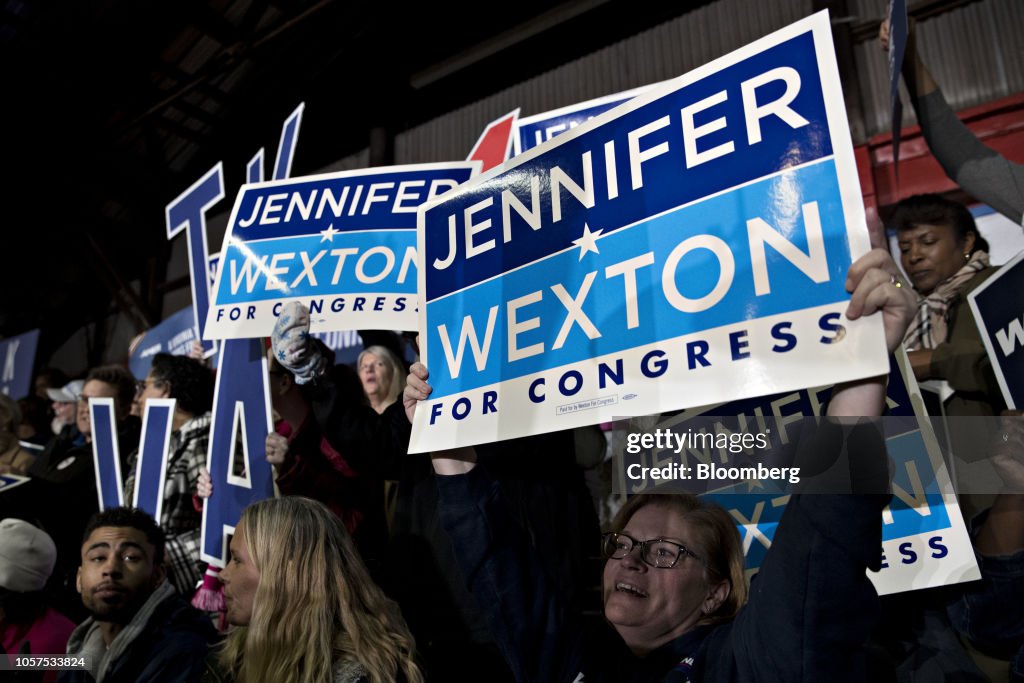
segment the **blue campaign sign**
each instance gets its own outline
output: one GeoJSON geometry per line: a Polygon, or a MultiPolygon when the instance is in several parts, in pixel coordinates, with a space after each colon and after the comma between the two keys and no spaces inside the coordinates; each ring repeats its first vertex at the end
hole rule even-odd
{"type": "Polygon", "coordinates": [[[36,329],[26,333],[5,339],[0,342],[0,363],[2,363],[2,373],[0,373],[0,391],[14,399],[18,399],[28,396],[32,391],[32,375],[40,331],[36,329]]]}
{"type": "MultiPolygon", "coordinates": [[[[893,499],[882,515],[883,543],[883,570],[870,576],[880,594],[884,594],[950,584],[979,578],[973,551],[944,463],[907,358],[900,350],[890,373],[887,391],[886,444],[893,467],[893,499]]],[[[718,432],[728,417],[741,417],[740,423],[748,433],[772,431],[778,443],[786,443],[806,417],[822,415],[831,389],[817,388],[732,402],[722,405],[688,410],[659,422],[656,428],[682,434],[696,423],[718,432]]],[[[741,535],[748,573],[757,572],[771,544],[789,498],[784,482],[765,481],[684,482],[684,490],[708,495],[727,510],[736,523],[741,535]]],[[[675,461],[695,466],[698,461],[712,462],[722,467],[746,464],[736,453],[711,449],[701,453],[686,449],[676,453],[671,448],[649,454],[648,465],[661,468],[675,461]]],[[[633,478],[628,469],[617,468],[615,491],[633,494],[673,485],[680,490],[676,482],[645,477],[633,478]]],[[[767,462],[773,457],[769,451],[755,452],[757,459],[767,462]]]]}
{"type": "Polygon", "coordinates": [[[469,179],[479,165],[479,161],[377,168],[245,185],[237,196],[225,238],[205,334],[214,338],[248,338],[269,335],[284,303],[299,300],[309,308],[313,332],[346,329],[415,329],[417,304],[416,209],[421,203],[439,196],[469,179]]]}
{"type": "Polygon", "coordinates": [[[143,419],[142,430],[136,464],[132,505],[148,512],[157,520],[161,520],[168,462],[171,455],[169,447],[172,434],[174,411],[177,399],[147,399],[143,419]]]}
{"type": "Polygon", "coordinates": [[[148,375],[154,354],[162,352],[177,355],[186,355],[190,352],[193,342],[198,339],[195,323],[195,315],[193,307],[189,306],[166,318],[158,324],[144,333],[135,343],[129,357],[129,369],[137,379],[143,379],[148,375]]]}
{"type": "Polygon", "coordinates": [[[1009,408],[1019,410],[1024,408],[1024,335],[1024,305],[1021,295],[1024,290],[1024,250],[1004,265],[981,285],[968,295],[972,310],[1005,401],[1009,408]]]}
{"type": "Polygon", "coordinates": [[[175,399],[148,399],[143,416],[140,444],[118,444],[114,399],[108,398],[94,398],[89,401],[90,416],[92,427],[92,442],[98,497],[101,509],[124,506],[124,480],[122,476],[120,450],[139,448],[136,458],[133,498],[130,505],[144,510],[159,521],[162,509],[164,485],[168,459],[170,455],[168,448],[171,436],[175,399]]]}
{"type": "MultiPolygon", "coordinates": [[[[272,426],[269,387],[267,383],[267,363],[262,342],[258,339],[229,339],[222,344],[217,359],[218,372],[216,381],[207,465],[216,492],[204,503],[200,549],[202,559],[216,566],[224,566],[228,555],[228,539],[246,505],[275,495],[271,467],[264,459],[264,441],[272,426]],[[240,448],[242,459],[237,461],[240,448]]],[[[286,122],[282,130],[273,177],[280,180],[289,176],[299,128],[293,114],[286,122]]],[[[261,148],[246,165],[246,176],[249,183],[260,183],[263,179],[264,152],[261,148]]],[[[211,267],[210,271],[217,271],[220,267],[211,267]]]]}
{"type": "Polygon", "coordinates": [[[881,374],[888,368],[878,315],[852,322],[842,317],[849,299],[844,287],[848,265],[870,247],[826,13],[819,13],[631,100],[473,180],[419,211],[421,350],[430,369],[433,394],[415,414],[411,452],[429,451],[602,422],[624,414],[649,414],[881,374]]]}
{"type": "Polygon", "coordinates": [[[31,480],[31,478],[18,475],[6,474],[0,474],[0,493],[10,490],[31,480]]]}
{"type": "MultiPolygon", "coordinates": [[[[192,295],[194,307],[196,329],[199,330],[205,357],[213,355],[216,347],[202,329],[210,304],[210,286],[205,276],[209,251],[207,244],[206,213],[225,196],[223,164],[218,162],[210,170],[164,208],[167,239],[171,239],[182,231],[186,232],[192,295]]],[[[290,171],[294,148],[304,109],[303,102],[286,119],[282,129],[275,172],[280,170],[284,178],[290,171]]],[[[250,173],[258,157],[262,174],[262,148],[249,166],[250,173]]]]}
{"type": "Polygon", "coordinates": [[[186,232],[195,326],[199,330],[205,354],[213,354],[215,347],[208,337],[202,335],[202,327],[210,302],[210,291],[205,277],[208,249],[207,244],[206,215],[210,208],[219,202],[224,196],[223,165],[219,162],[165,208],[165,220],[167,231],[167,238],[171,239],[182,231],[186,232]]]}
{"type": "Polygon", "coordinates": [[[470,161],[479,161],[481,165],[480,171],[483,172],[499,165],[509,158],[514,147],[514,140],[519,109],[517,109],[488,124],[466,159],[470,161]]]}
{"type": "Polygon", "coordinates": [[[889,39],[888,59],[890,88],[890,104],[892,143],[894,166],[898,174],[898,168],[902,115],[902,103],[899,97],[898,85],[908,37],[908,22],[906,0],[890,0],[887,15],[890,30],[889,39]]]}
{"type": "Polygon", "coordinates": [[[556,136],[571,130],[597,116],[655,87],[651,85],[610,95],[527,117],[520,118],[516,121],[512,149],[513,155],[517,155],[541,145],[556,136]]]}
{"type": "Polygon", "coordinates": [[[118,443],[114,399],[110,398],[91,398],[89,402],[94,463],[99,505],[101,509],[120,507],[124,504],[123,491],[123,481],[119,457],[120,447],[118,443]]]}
{"type": "Polygon", "coordinates": [[[363,343],[360,334],[354,330],[315,333],[311,335],[322,341],[335,352],[335,364],[355,364],[360,353],[363,349],[363,343]]]}
{"type": "Polygon", "coordinates": [[[210,447],[207,466],[214,484],[214,493],[204,504],[201,543],[201,559],[222,567],[228,555],[228,536],[232,534],[244,508],[253,502],[275,496],[272,468],[265,460],[265,437],[273,427],[270,417],[270,396],[265,380],[267,368],[262,346],[257,340],[228,340],[220,349],[218,380],[215,390],[213,419],[211,425],[210,447]],[[229,377],[231,381],[222,381],[221,377],[229,377]]]}

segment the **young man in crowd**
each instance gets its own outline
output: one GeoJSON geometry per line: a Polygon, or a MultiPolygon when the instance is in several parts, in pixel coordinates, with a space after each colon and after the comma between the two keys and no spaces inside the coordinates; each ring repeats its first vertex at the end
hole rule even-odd
{"type": "Polygon", "coordinates": [[[112,508],[96,515],[88,525],[81,548],[81,562],[76,582],[83,603],[92,616],[76,628],[68,643],[68,654],[85,658],[86,670],[66,670],[58,680],[67,683],[102,681],[106,683],[174,683],[200,680],[209,646],[217,637],[213,627],[204,615],[187,604],[166,579],[167,572],[164,563],[164,533],[146,512],[130,508],[112,508]]]}

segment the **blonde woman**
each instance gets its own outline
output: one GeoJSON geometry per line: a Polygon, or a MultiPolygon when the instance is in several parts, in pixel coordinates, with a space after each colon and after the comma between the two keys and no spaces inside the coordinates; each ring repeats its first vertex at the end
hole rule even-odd
{"type": "Polygon", "coordinates": [[[395,604],[374,584],[339,519],[318,502],[300,497],[285,497],[257,502],[244,510],[230,545],[231,559],[219,575],[224,587],[228,621],[233,627],[215,661],[221,678],[243,683],[268,680],[278,683],[382,683],[396,681],[420,683],[424,680],[414,660],[414,642],[395,604]]]}
{"type": "Polygon", "coordinates": [[[359,355],[357,362],[358,373],[369,404],[380,415],[399,398],[405,386],[406,371],[403,365],[393,352],[383,346],[375,345],[367,348],[359,355]]]}

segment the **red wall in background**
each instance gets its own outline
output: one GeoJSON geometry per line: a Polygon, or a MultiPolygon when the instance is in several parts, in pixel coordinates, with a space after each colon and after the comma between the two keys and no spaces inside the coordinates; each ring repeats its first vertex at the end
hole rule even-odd
{"type": "MultiPolygon", "coordinates": [[[[942,168],[930,153],[918,126],[903,129],[899,157],[899,177],[897,178],[893,161],[891,134],[880,135],[855,148],[855,157],[865,203],[867,218],[873,241],[883,235],[879,211],[908,196],[923,193],[942,193],[957,190],[957,185],[946,176],[942,168]]],[[[1011,160],[1024,164],[1024,92],[957,113],[965,123],[985,144],[1011,160]]]]}

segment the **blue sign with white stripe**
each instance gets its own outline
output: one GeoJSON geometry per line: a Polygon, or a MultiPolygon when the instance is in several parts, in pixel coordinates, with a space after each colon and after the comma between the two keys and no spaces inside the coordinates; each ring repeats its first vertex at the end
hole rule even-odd
{"type": "Polygon", "coordinates": [[[412,452],[490,441],[608,420],[614,415],[652,413],[878,374],[887,368],[879,320],[844,320],[846,269],[869,245],[826,14],[818,14],[648,92],[520,156],[419,210],[423,353],[430,369],[433,395],[416,414],[412,452]]]}
{"type": "Polygon", "coordinates": [[[284,303],[299,300],[310,309],[312,331],[352,329],[415,329],[417,301],[415,210],[421,203],[445,193],[471,177],[479,162],[463,162],[379,168],[245,185],[238,194],[220,255],[214,297],[204,333],[213,338],[249,338],[269,335],[284,303]]]}

